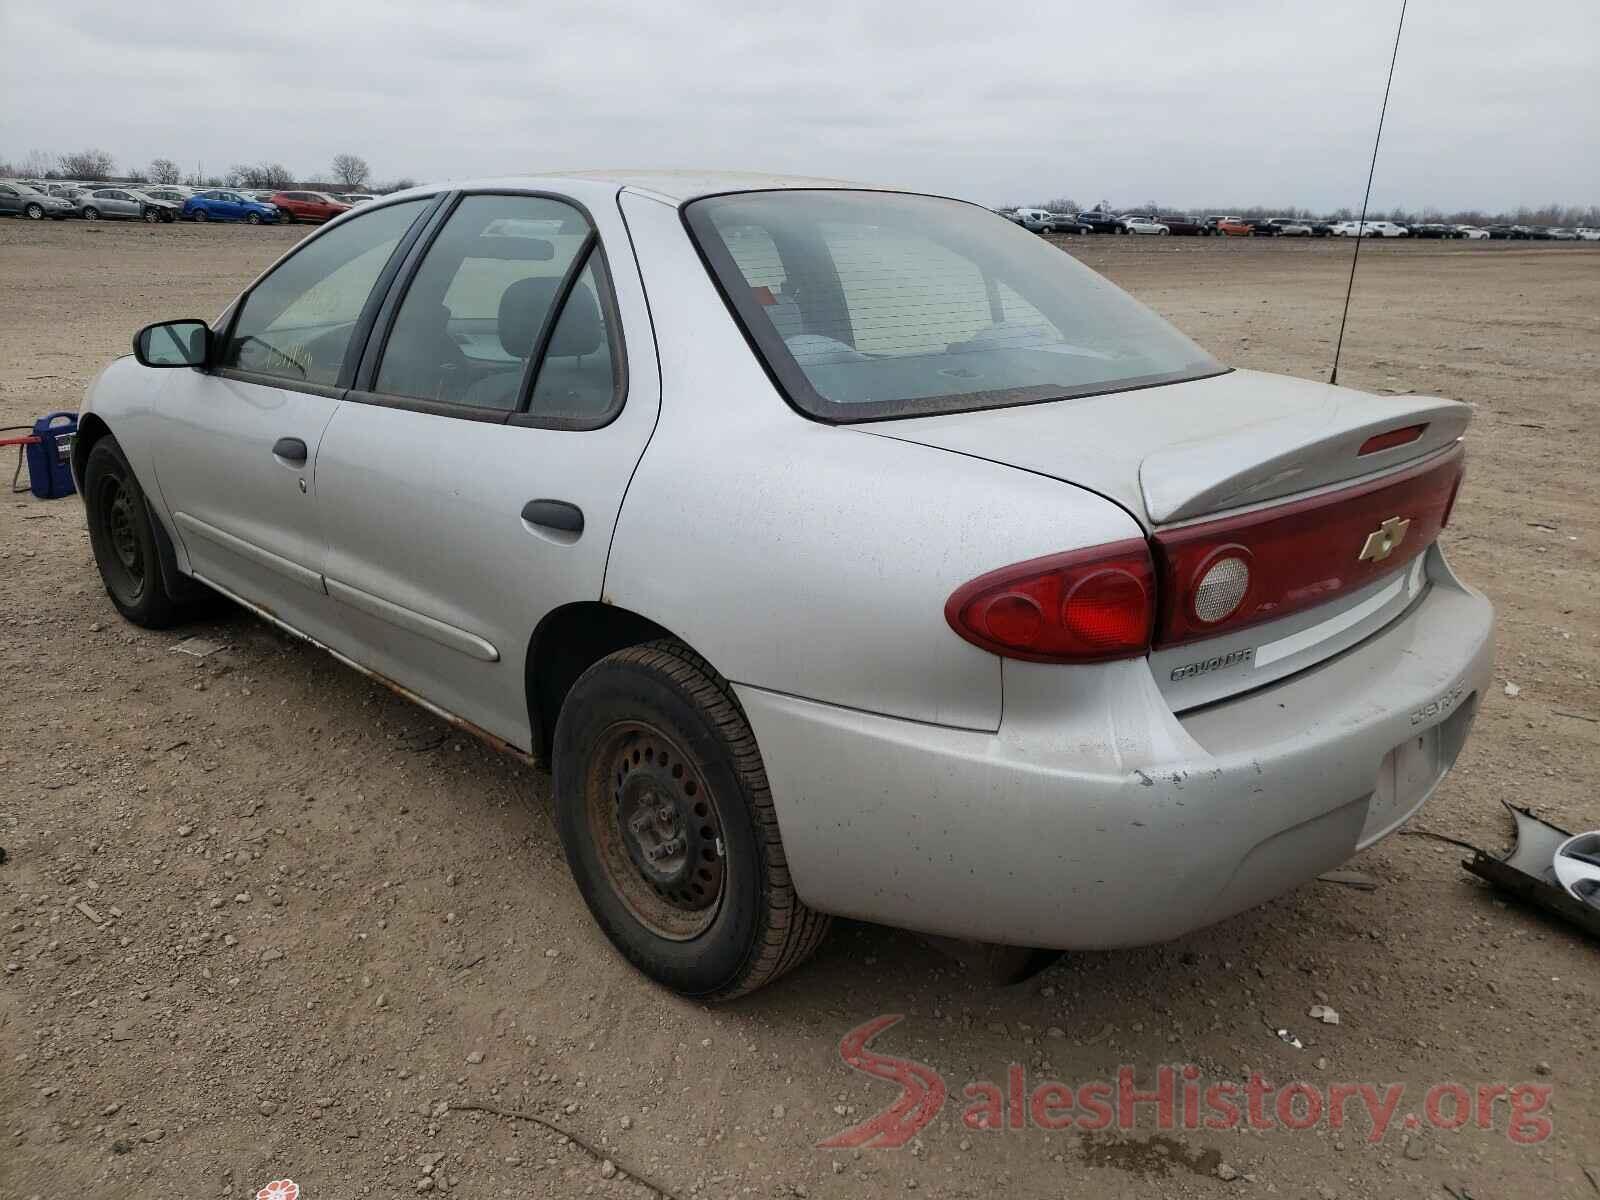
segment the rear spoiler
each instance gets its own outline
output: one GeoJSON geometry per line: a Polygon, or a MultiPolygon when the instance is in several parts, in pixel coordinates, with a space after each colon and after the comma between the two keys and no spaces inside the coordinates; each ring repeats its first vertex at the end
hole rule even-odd
{"type": "Polygon", "coordinates": [[[1309,411],[1302,406],[1285,412],[1283,417],[1160,449],[1143,458],[1139,470],[1140,486],[1151,523],[1160,525],[1247,506],[1373,474],[1428,455],[1459,440],[1471,419],[1470,405],[1437,397],[1386,397],[1342,390],[1329,393],[1331,401],[1309,411]],[[1380,435],[1421,425],[1413,438],[1362,454],[1365,443],[1380,435]]]}

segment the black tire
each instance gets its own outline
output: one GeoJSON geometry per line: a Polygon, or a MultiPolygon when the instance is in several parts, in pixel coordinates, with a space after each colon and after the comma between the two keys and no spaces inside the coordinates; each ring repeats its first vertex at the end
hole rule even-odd
{"type": "Polygon", "coordinates": [[[36,203],[30,203],[25,207],[24,212],[25,216],[31,220],[41,220],[45,214],[42,206],[36,203]]]}
{"type": "Polygon", "coordinates": [[[197,602],[179,602],[170,595],[162,579],[160,554],[154,522],[139,482],[114,437],[107,435],[92,446],[83,470],[83,488],[91,545],[104,585],[115,607],[128,621],[146,628],[163,629],[182,622],[199,610],[197,602]]]}
{"type": "Polygon", "coordinates": [[[202,223],[208,221],[208,214],[204,208],[197,207],[193,213],[193,220],[202,223]]]}
{"type": "Polygon", "coordinates": [[[159,210],[153,207],[147,207],[141,213],[142,219],[147,223],[153,224],[158,223],[161,219],[161,215],[159,210]]]}
{"type": "Polygon", "coordinates": [[[294,213],[286,209],[279,209],[279,220],[287,224],[293,224],[298,221],[294,213]]]}
{"type": "Polygon", "coordinates": [[[82,215],[85,220],[96,221],[100,219],[100,213],[98,209],[91,206],[83,208],[82,215]]]}
{"type": "Polygon", "coordinates": [[[252,212],[245,217],[247,223],[253,225],[260,225],[262,217],[258,213],[252,212]]]}
{"type": "Polygon", "coordinates": [[[831,919],[808,908],[794,892],[764,769],[753,733],[732,690],[703,659],[675,640],[659,640],[614,652],[584,672],[568,694],[556,724],[553,759],[557,825],[570,867],[591,913],[613,945],[643,974],[683,995],[706,1001],[728,1000],[753,991],[801,963],[816,949],[831,919]]]}

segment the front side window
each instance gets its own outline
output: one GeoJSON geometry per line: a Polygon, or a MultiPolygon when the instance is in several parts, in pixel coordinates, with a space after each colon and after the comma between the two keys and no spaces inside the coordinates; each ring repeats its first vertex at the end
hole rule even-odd
{"type": "Polygon", "coordinates": [[[551,198],[508,195],[469,195],[460,201],[417,269],[389,333],[374,385],[376,393],[503,412],[518,409],[526,372],[543,341],[553,364],[575,372],[566,389],[580,391],[608,344],[604,322],[570,316],[585,300],[598,313],[593,273],[583,260],[594,248],[593,230],[578,208],[551,198]],[[567,314],[546,333],[546,327],[570,282],[573,299],[567,314]]]}
{"type": "Polygon", "coordinates": [[[1214,375],[1226,369],[1153,312],[1065,253],[985,210],[955,201],[908,194],[818,190],[743,193],[702,199],[686,207],[687,221],[733,308],[792,402],[811,415],[837,422],[925,415],[1073,398],[1214,375]]]}
{"type": "Polygon", "coordinates": [[[354,329],[377,279],[401,239],[432,200],[424,198],[378,208],[312,239],[255,286],[245,298],[224,347],[220,366],[329,387],[339,380],[354,329]]]}

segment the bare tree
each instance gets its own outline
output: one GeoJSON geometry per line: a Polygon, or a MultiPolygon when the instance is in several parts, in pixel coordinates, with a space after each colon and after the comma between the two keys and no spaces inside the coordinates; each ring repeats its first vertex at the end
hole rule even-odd
{"type": "Polygon", "coordinates": [[[153,181],[160,184],[178,184],[183,176],[178,164],[172,160],[164,158],[155,158],[151,163],[148,169],[148,174],[153,181]]]}
{"type": "Polygon", "coordinates": [[[257,164],[236,164],[230,167],[226,176],[226,185],[231,187],[264,190],[278,190],[290,186],[294,180],[290,171],[283,164],[262,162],[257,164]]]}
{"type": "Polygon", "coordinates": [[[59,156],[57,164],[62,175],[68,178],[94,181],[109,178],[115,167],[115,160],[109,152],[99,149],[88,149],[59,156]]]}
{"type": "Polygon", "coordinates": [[[335,154],[332,163],[333,176],[348,189],[353,190],[366,187],[370,176],[370,167],[365,159],[357,155],[345,153],[335,154]]]}
{"type": "Polygon", "coordinates": [[[402,177],[389,182],[377,185],[374,190],[385,194],[408,189],[417,185],[417,181],[407,177],[402,177]]]}
{"type": "Polygon", "coordinates": [[[54,174],[55,157],[44,150],[31,149],[18,166],[18,172],[28,177],[43,178],[54,174]]]}

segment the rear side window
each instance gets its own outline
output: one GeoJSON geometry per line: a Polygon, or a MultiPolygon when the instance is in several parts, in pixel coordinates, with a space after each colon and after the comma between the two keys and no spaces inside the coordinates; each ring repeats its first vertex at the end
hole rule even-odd
{"type": "Polygon", "coordinates": [[[354,329],[376,281],[399,242],[432,199],[424,198],[384,207],[337,226],[310,241],[256,285],[246,297],[229,334],[222,356],[221,366],[291,381],[333,386],[339,378],[354,329]]]}
{"type": "Polygon", "coordinates": [[[616,394],[609,287],[591,226],[578,208],[553,198],[509,195],[471,195],[462,199],[427,251],[406,292],[387,337],[373,387],[376,393],[493,412],[515,412],[531,386],[530,415],[558,422],[598,423],[613,410],[616,394]]]}
{"type": "Polygon", "coordinates": [[[708,198],[687,206],[686,220],[737,316],[792,403],[812,416],[839,421],[915,416],[1071,398],[1218,374],[1225,368],[1155,314],[1053,246],[988,211],[954,201],[907,194],[818,190],[746,193],[708,198]]]}

